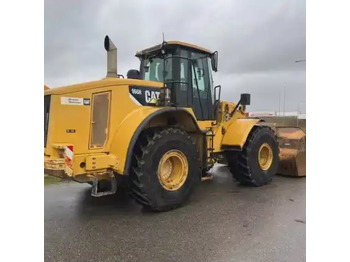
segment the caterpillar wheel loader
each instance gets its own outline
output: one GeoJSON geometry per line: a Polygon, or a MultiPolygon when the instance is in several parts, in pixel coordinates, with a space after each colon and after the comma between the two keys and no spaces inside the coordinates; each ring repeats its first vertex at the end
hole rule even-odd
{"type": "Polygon", "coordinates": [[[250,105],[250,94],[243,94],[237,103],[220,101],[221,85],[213,86],[212,72],[218,71],[218,52],[212,52],[199,46],[177,41],[168,41],[137,52],[136,57],[141,61],[139,70],[129,70],[126,78],[117,73],[117,48],[107,35],[104,42],[107,53],[107,77],[101,80],[57,88],[52,88],[44,91],[44,173],[92,185],[92,196],[98,197],[116,193],[118,177],[123,177],[127,179],[131,193],[137,202],[156,211],[165,211],[178,207],[186,202],[198,182],[207,178],[207,172],[221,156],[225,156],[233,177],[241,184],[253,186],[262,186],[268,184],[277,170],[279,163],[279,145],[274,130],[257,119],[249,119],[245,117],[246,106],[250,105]]]}

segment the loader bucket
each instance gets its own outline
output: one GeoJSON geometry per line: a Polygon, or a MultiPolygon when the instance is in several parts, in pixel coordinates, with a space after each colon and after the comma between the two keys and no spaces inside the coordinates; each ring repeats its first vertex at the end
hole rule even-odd
{"type": "Polygon", "coordinates": [[[290,176],[306,176],[306,134],[301,128],[297,127],[275,127],[276,132],[279,143],[280,148],[279,161],[279,167],[277,173],[278,174],[290,176]]]}

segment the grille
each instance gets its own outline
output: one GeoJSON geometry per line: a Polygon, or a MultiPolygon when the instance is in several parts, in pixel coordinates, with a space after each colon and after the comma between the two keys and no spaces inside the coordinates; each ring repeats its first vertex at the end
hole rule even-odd
{"type": "Polygon", "coordinates": [[[106,142],[108,130],[109,109],[110,99],[110,95],[109,91],[104,93],[93,94],[92,120],[92,128],[91,130],[92,132],[90,144],[91,147],[103,147],[106,142]]]}
{"type": "Polygon", "coordinates": [[[45,95],[44,98],[44,147],[46,147],[47,141],[48,131],[49,119],[50,107],[51,95],[45,95]]]}

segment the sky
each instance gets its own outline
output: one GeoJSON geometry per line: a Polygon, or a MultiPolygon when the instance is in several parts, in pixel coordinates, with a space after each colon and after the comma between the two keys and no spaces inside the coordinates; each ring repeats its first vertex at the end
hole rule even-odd
{"type": "Polygon", "coordinates": [[[178,40],[198,45],[219,53],[219,71],[213,74],[215,85],[222,85],[221,100],[238,101],[241,93],[251,93],[251,105],[247,108],[251,111],[284,111],[298,111],[305,113],[306,62],[294,62],[306,59],[306,13],[305,0],[235,0],[231,1],[193,0],[135,0],[131,1],[123,0],[45,0],[44,40],[45,44],[45,84],[52,88],[61,86],[101,79],[106,76],[106,52],[103,46],[104,36],[108,34],[118,48],[118,73],[125,75],[129,69],[139,69],[139,61],[135,56],[136,51],[161,43],[163,32],[166,40],[178,40]]]}

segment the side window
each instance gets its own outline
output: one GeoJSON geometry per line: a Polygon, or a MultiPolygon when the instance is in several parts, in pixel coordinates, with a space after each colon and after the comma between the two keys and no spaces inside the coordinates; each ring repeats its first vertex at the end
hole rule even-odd
{"type": "Polygon", "coordinates": [[[204,59],[198,59],[194,60],[194,65],[192,68],[192,85],[193,87],[194,97],[198,97],[198,91],[195,89],[199,89],[201,98],[202,96],[206,97],[207,93],[206,82],[206,78],[209,76],[206,76],[204,68],[204,59]]]}
{"type": "Polygon", "coordinates": [[[187,55],[187,51],[179,49],[175,49],[174,52],[174,56],[168,60],[172,61],[173,79],[170,81],[166,81],[170,89],[171,87],[172,97],[172,101],[178,106],[182,107],[186,107],[191,106],[192,102],[192,94],[190,73],[189,60],[185,58],[189,55],[187,55]]]}
{"type": "Polygon", "coordinates": [[[172,61],[172,59],[167,59],[164,61],[165,65],[164,75],[165,77],[165,81],[172,81],[173,79],[172,61]]]}
{"type": "Polygon", "coordinates": [[[144,73],[145,71],[144,75],[145,73],[144,79],[147,80],[151,80],[150,71],[150,63],[151,62],[147,61],[144,66],[144,73]]]}
{"type": "Polygon", "coordinates": [[[188,60],[184,59],[180,59],[180,90],[183,91],[187,91],[188,89],[189,81],[188,81],[189,79],[188,74],[189,76],[188,67],[188,60]]]}
{"type": "Polygon", "coordinates": [[[181,66],[180,71],[180,78],[181,82],[183,80],[185,80],[185,66],[183,62],[181,60],[180,68],[181,66]]]}
{"type": "Polygon", "coordinates": [[[155,66],[155,80],[159,82],[162,82],[163,77],[162,73],[163,75],[162,67],[160,63],[156,63],[155,66]]]}
{"type": "Polygon", "coordinates": [[[196,116],[198,120],[203,120],[214,119],[213,111],[212,92],[211,93],[213,83],[212,80],[211,73],[208,62],[208,55],[200,53],[192,52],[191,55],[192,62],[193,60],[191,71],[191,83],[193,88],[192,92],[193,96],[193,109],[196,116]]]}
{"type": "MultiPolygon", "coordinates": [[[[156,59],[149,60],[145,60],[144,70],[145,74],[144,79],[146,80],[159,82],[163,82],[163,60],[158,58],[154,58],[156,59]]],[[[169,71],[171,75],[171,67],[169,71]]]]}
{"type": "Polygon", "coordinates": [[[213,91],[214,85],[213,77],[212,75],[211,62],[210,58],[207,58],[208,76],[209,74],[209,87],[211,94],[212,103],[213,105],[215,101],[214,100],[214,89],[213,91]]]}

